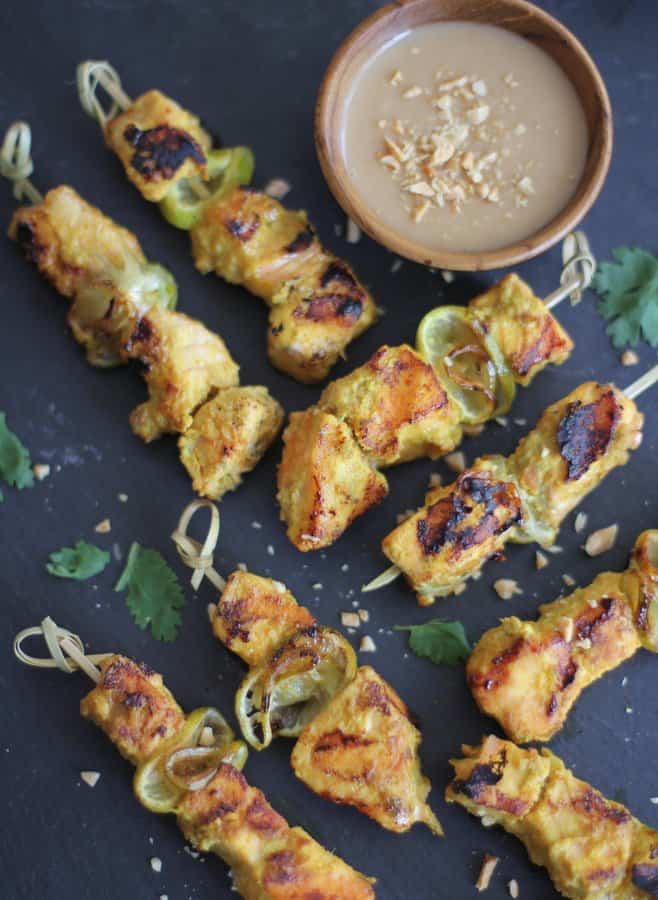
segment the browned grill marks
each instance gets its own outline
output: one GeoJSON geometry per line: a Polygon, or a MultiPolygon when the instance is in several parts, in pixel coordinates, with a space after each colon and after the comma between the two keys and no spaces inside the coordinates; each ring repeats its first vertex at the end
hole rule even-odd
{"type": "Polygon", "coordinates": [[[544,361],[552,358],[552,354],[559,348],[567,348],[568,344],[560,336],[551,315],[545,321],[540,334],[536,341],[526,349],[523,354],[517,354],[513,359],[513,367],[519,375],[524,376],[528,374],[534,366],[540,364],[544,361]]]}
{"type": "Polygon", "coordinates": [[[577,480],[585,474],[594,462],[605,454],[615,433],[620,416],[620,409],[612,390],[608,390],[595,402],[583,405],[579,400],[568,405],[567,412],[558,426],[557,441],[561,455],[568,465],[567,473],[569,480],[577,480]]]}
{"type": "Polygon", "coordinates": [[[506,750],[503,750],[500,755],[489,762],[476,765],[467,780],[457,779],[453,781],[453,789],[458,793],[462,793],[470,799],[476,801],[483,789],[498,784],[503,776],[507,758],[506,750]]]}
{"type": "Polygon", "coordinates": [[[341,284],[349,288],[358,288],[357,281],[348,266],[344,263],[340,261],[334,261],[328,265],[320,280],[320,286],[324,288],[331,283],[336,283],[341,284]]]}
{"type": "Polygon", "coordinates": [[[242,243],[247,243],[254,236],[260,225],[260,216],[255,212],[248,221],[237,218],[231,218],[226,223],[227,230],[242,243]]]}
{"type": "Polygon", "coordinates": [[[374,742],[370,739],[356,735],[346,734],[340,729],[335,729],[334,731],[324,734],[316,743],[313,749],[313,754],[330,753],[348,748],[363,747],[369,746],[374,742]]]}
{"type": "Polygon", "coordinates": [[[200,145],[187,133],[180,129],[163,124],[141,132],[135,125],[128,125],[123,132],[125,139],[136,149],[131,161],[131,166],[147,180],[156,181],[170,179],[189,157],[202,166],[207,160],[200,145]]]}
{"type": "Polygon", "coordinates": [[[300,232],[285,248],[286,253],[296,253],[309,248],[313,242],[314,238],[313,230],[309,227],[308,227],[300,232]]]}
{"type": "Polygon", "coordinates": [[[347,297],[343,294],[337,293],[331,293],[317,296],[298,305],[293,312],[294,318],[303,318],[309,321],[322,322],[334,321],[338,324],[351,325],[360,318],[363,307],[362,301],[356,297],[347,297]]]}
{"type": "Polygon", "coordinates": [[[577,797],[573,801],[574,809],[581,810],[589,815],[599,818],[607,819],[619,825],[629,821],[631,817],[627,810],[623,808],[619,808],[610,804],[597,792],[590,788],[585,793],[577,797]]]}

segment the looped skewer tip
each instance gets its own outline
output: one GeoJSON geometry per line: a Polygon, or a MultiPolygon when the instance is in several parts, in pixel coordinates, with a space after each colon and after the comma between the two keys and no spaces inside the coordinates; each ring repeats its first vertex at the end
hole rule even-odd
{"type": "Polygon", "coordinates": [[[213,554],[217,544],[220,530],[220,517],[218,509],[215,504],[208,500],[196,500],[189,504],[184,510],[179,520],[178,526],[171,536],[181,560],[189,567],[194,570],[191,579],[192,587],[196,592],[205,576],[218,590],[223,591],[226,585],[225,579],[215,570],[213,554]],[[196,512],[203,508],[209,509],[211,516],[209,529],[203,544],[188,536],[187,530],[192,519],[196,512]]]}
{"type": "Polygon", "coordinates": [[[31,155],[31,128],[26,122],[16,121],[10,126],[5,135],[0,152],[0,175],[13,182],[13,195],[19,202],[24,198],[35,204],[40,203],[43,197],[29,179],[33,172],[34,167],[31,155]]]}
{"type": "Polygon", "coordinates": [[[89,60],[78,64],[76,72],[76,78],[80,103],[87,114],[96,119],[104,130],[107,122],[114,118],[118,112],[127,109],[132,103],[131,98],[123,91],[119,75],[109,62],[100,60],[89,60]],[[106,110],[98,95],[100,86],[111,100],[106,110]]]}
{"type": "Polygon", "coordinates": [[[596,260],[590,249],[589,242],[584,232],[577,231],[567,235],[562,244],[562,253],[563,265],[560,277],[560,287],[544,299],[544,303],[549,310],[568,296],[574,305],[581,300],[583,291],[590,285],[596,270],[596,260]]]}
{"type": "Polygon", "coordinates": [[[16,658],[25,665],[38,668],[56,668],[70,675],[77,670],[83,671],[97,684],[100,679],[100,671],[96,665],[113,654],[108,653],[86,655],[81,637],[58,625],[49,617],[45,617],[39,626],[24,629],[15,637],[13,647],[16,658]],[[50,657],[36,657],[26,653],[22,646],[25,641],[33,637],[43,637],[50,654],[50,657]]]}

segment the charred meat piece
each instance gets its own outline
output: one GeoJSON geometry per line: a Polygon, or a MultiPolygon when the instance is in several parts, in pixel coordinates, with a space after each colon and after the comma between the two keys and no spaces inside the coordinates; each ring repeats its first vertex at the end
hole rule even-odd
{"type": "Polygon", "coordinates": [[[105,128],[106,141],[122,162],[127,176],[147,200],[158,203],[178,180],[198,175],[207,179],[206,156],[211,144],[211,138],[202,127],[198,118],[182,108],[175,101],[158,91],[150,90],[136,99],[126,110],[108,122],[105,128]]]}
{"type": "Polygon", "coordinates": [[[446,791],[446,800],[463,806],[487,825],[498,824],[521,840],[532,862],[546,868],[557,890],[565,897],[589,900],[604,897],[632,900],[654,895],[656,876],[658,872],[658,833],[639,822],[625,807],[609,800],[566,768],[563,762],[547,750],[522,749],[510,742],[489,735],[478,747],[462,746],[464,758],[451,761],[456,775],[446,791]]]}
{"type": "Polygon", "coordinates": [[[423,822],[438,834],[442,834],[441,827],[425,800],[430,789],[429,780],[422,775],[418,754],[421,735],[411,722],[405,705],[389,684],[370,667],[359,667],[352,683],[342,690],[301,734],[292,753],[291,762],[296,775],[315,792],[337,803],[352,805],[390,831],[404,832],[417,822],[423,822]]]}

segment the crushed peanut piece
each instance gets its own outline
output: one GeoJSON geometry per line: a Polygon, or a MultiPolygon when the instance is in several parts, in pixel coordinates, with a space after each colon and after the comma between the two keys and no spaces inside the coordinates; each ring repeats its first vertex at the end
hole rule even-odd
{"type": "Polygon", "coordinates": [[[405,99],[413,99],[419,96],[423,93],[422,88],[417,85],[414,85],[403,92],[402,97],[405,99]]]}
{"type": "Polygon", "coordinates": [[[486,853],[485,854],[477,881],[476,880],[475,886],[478,892],[482,892],[488,889],[495,869],[499,861],[499,858],[486,853]]]}
{"type": "Polygon", "coordinates": [[[574,522],[574,530],[578,533],[582,532],[587,525],[588,517],[585,512],[579,512],[576,516],[574,522]]]}
{"type": "Polygon", "coordinates": [[[493,584],[493,588],[501,599],[508,600],[515,596],[523,593],[517,581],[513,579],[502,578],[497,580],[493,584]]]}
{"type": "Polygon", "coordinates": [[[80,779],[91,788],[95,787],[101,776],[101,772],[85,770],[80,772],[80,779]]]}
{"type": "Polygon", "coordinates": [[[447,270],[441,270],[441,275],[444,281],[448,284],[454,282],[455,278],[454,272],[447,270]]]}
{"type": "Polygon", "coordinates": [[[544,548],[550,553],[554,555],[558,554],[563,552],[563,547],[559,545],[555,544],[552,545],[552,546],[544,548]]]}
{"type": "Polygon", "coordinates": [[[360,227],[349,217],[347,221],[346,241],[351,244],[357,244],[360,240],[362,235],[360,227]]]}
{"type": "Polygon", "coordinates": [[[373,639],[369,635],[364,635],[361,639],[359,649],[362,652],[376,652],[376,645],[373,639]]]}
{"type": "Polygon", "coordinates": [[[389,83],[393,86],[397,85],[401,82],[403,77],[402,73],[399,69],[392,73],[389,79],[389,83]]]}
{"type": "Polygon", "coordinates": [[[620,360],[622,365],[626,366],[630,366],[637,365],[640,361],[640,357],[635,351],[628,349],[622,353],[620,360]]]}
{"type": "Polygon", "coordinates": [[[570,643],[572,641],[574,633],[574,624],[573,619],[565,616],[561,620],[561,630],[564,638],[566,642],[570,643]]]}
{"type": "Polygon", "coordinates": [[[50,475],[51,469],[50,465],[41,463],[36,463],[38,464],[33,465],[32,469],[34,476],[38,481],[42,481],[50,475]]]}
{"type": "Polygon", "coordinates": [[[548,557],[544,553],[540,551],[536,551],[535,556],[535,566],[538,571],[546,567],[549,563],[548,557]]]}
{"type": "Polygon", "coordinates": [[[448,454],[443,458],[446,464],[453,472],[460,473],[464,471],[466,467],[466,461],[464,453],[461,450],[453,453],[448,454]]]}
{"type": "Polygon", "coordinates": [[[442,484],[442,478],[440,473],[432,472],[429,477],[428,484],[428,488],[439,488],[442,484]]]}
{"type": "Polygon", "coordinates": [[[576,581],[572,576],[567,573],[563,573],[561,577],[564,583],[568,587],[572,587],[576,585],[576,581]]]}
{"type": "Polygon", "coordinates": [[[282,178],[274,178],[269,181],[265,187],[264,192],[269,196],[275,199],[281,200],[290,192],[291,186],[289,182],[282,178]]]}
{"type": "Polygon", "coordinates": [[[508,889],[510,896],[516,900],[519,896],[519,888],[518,883],[515,879],[511,879],[508,884],[508,889]]]}
{"type": "Polygon", "coordinates": [[[106,518],[98,523],[94,528],[95,532],[103,534],[111,532],[111,522],[109,518],[106,518]]]}
{"type": "Polygon", "coordinates": [[[345,627],[352,628],[356,628],[360,627],[361,621],[359,614],[356,612],[349,611],[345,612],[341,612],[340,616],[341,618],[341,624],[345,627]]]}
{"type": "Polygon", "coordinates": [[[482,434],[485,429],[485,423],[478,423],[471,425],[467,424],[463,426],[463,431],[466,436],[472,437],[476,437],[482,434]]]}
{"type": "Polygon", "coordinates": [[[357,610],[360,620],[363,622],[368,622],[370,618],[370,614],[368,610],[361,608],[357,610]]]}
{"type": "Polygon", "coordinates": [[[616,523],[591,533],[588,537],[583,548],[587,554],[591,557],[597,556],[611,549],[614,545],[616,541],[618,533],[618,526],[616,523]]]}
{"type": "Polygon", "coordinates": [[[479,79],[472,83],[471,88],[474,94],[478,96],[486,96],[488,92],[486,83],[481,79],[479,79]]]}
{"type": "Polygon", "coordinates": [[[158,857],[152,857],[150,860],[151,867],[154,872],[159,873],[162,871],[162,860],[158,857]]]}

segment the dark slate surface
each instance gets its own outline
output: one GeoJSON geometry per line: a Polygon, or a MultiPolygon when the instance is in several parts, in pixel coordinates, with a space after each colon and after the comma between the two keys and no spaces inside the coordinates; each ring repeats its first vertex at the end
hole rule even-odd
{"type": "MultiPolygon", "coordinates": [[[[0,846],[3,897],[101,900],[120,897],[185,899],[231,897],[225,867],[218,859],[196,860],[186,853],[174,822],[149,815],[131,797],[130,769],[100,732],[78,717],[78,701],[88,685],[83,678],[23,669],[11,656],[10,638],[48,613],[83,636],[92,650],[121,650],[154,665],[186,709],[213,702],[229,714],[243,667],[210,636],[204,606],[214,596],[209,586],[189,599],[179,640],[171,646],[157,643],[134,626],[120,596],[111,591],[120,565],[84,585],[53,579],[43,571],[47,553],[82,536],[125,551],[133,539],[162,550],[184,578],[167,536],[192,492],[170,439],[147,448],[131,435],[125,418],[145,394],[135,371],[94,372],[66,331],[64,304],[6,240],[1,242],[0,404],[37,459],[52,464],[51,478],[22,494],[8,489],[0,514],[0,583],[4,610],[0,681],[3,709],[1,738],[4,817],[0,846]],[[78,781],[79,770],[98,769],[103,776],[93,791],[78,781]],[[109,515],[112,534],[95,537],[93,525],[109,515]],[[153,855],[164,861],[159,876],[148,865],[153,855]]],[[[74,66],[83,57],[110,58],[132,95],[157,86],[203,117],[229,143],[248,143],[256,150],[258,183],[279,175],[292,182],[291,204],[305,206],[328,244],[351,260],[389,314],[350,350],[349,367],[363,361],[384,341],[412,340],[420,315],[439,302],[464,302],[494,277],[460,277],[450,286],[425,269],[408,263],[391,276],[391,255],[366,239],[353,248],[333,233],[343,219],[321,177],[312,142],[312,110],[319,79],[341,37],[378,4],[366,0],[224,3],[140,0],[87,0],[50,2],[5,3],[0,14],[0,127],[21,116],[33,125],[37,184],[44,189],[66,182],[138,235],[148,255],[170,267],[180,284],[180,307],[222,333],[241,365],[244,383],[266,383],[289,410],[309,405],[319,394],[272,371],[264,355],[265,308],[241,290],[195,274],[184,235],[174,232],[125,181],[117,161],[104,149],[98,127],[80,111],[73,82],[74,66]]],[[[460,669],[439,668],[406,654],[404,636],[379,630],[428,618],[401,583],[366,599],[378,652],[372,661],[406,699],[423,726],[423,766],[435,785],[430,798],[446,829],[445,841],[418,827],[402,838],[385,832],[353,810],[331,806],[297,783],[287,764],[290,745],[283,741],[248,762],[248,778],[264,789],[276,808],[360,869],[379,878],[379,898],[468,898],[484,850],[502,857],[489,896],[505,897],[507,880],[517,878],[523,897],[554,897],[546,874],[530,865],[516,840],[479,824],[441,799],[452,756],[463,741],[475,741],[494,724],[476,713],[460,669]]],[[[601,258],[622,242],[657,248],[655,168],[658,27],[652,0],[552,0],[543,4],[582,37],[607,79],[616,116],[617,141],[610,179],[584,226],[601,258]]],[[[274,500],[274,470],[281,448],[276,445],[255,474],[222,504],[221,569],[228,571],[238,562],[282,580],[328,624],[334,625],[360,585],[383,567],[377,541],[392,527],[397,512],[419,502],[430,471],[447,469],[421,461],[390,472],[391,497],[325,554],[301,556],[287,543],[274,500]]],[[[512,611],[527,616],[559,593],[565,570],[584,585],[604,568],[622,568],[637,533],[658,520],[656,389],[641,401],[649,417],[644,447],[583,505],[592,528],[619,521],[620,541],[605,557],[591,561],[583,554],[569,518],[560,540],[566,551],[541,572],[534,571],[532,547],[511,548],[508,562],[487,567],[485,576],[464,595],[437,605],[435,613],[463,620],[471,639],[512,611]],[[526,591],[505,605],[489,587],[499,576],[516,577],[526,591]]],[[[658,735],[657,661],[645,651],[588,690],[552,747],[581,775],[656,826],[658,783],[652,748],[658,735]]],[[[629,371],[620,366],[589,295],[579,308],[562,307],[559,316],[577,340],[577,351],[565,366],[547,372],[518,397],[513,415],[534,422],[541,408],[587,378],[612,378],[625,385],[657,358],[648,347],[641,350],[642,366],[629,371]]],[[[519,270],[541,296],[555,287],[560,252],[554,250],[519,270]]],[[[510,451],[524,429],[511,424],[463,444],[469,459],[483,451],[510,451]]],[[[6,222],[14,204],[7,184],[0,189],[6,222]]]]}

